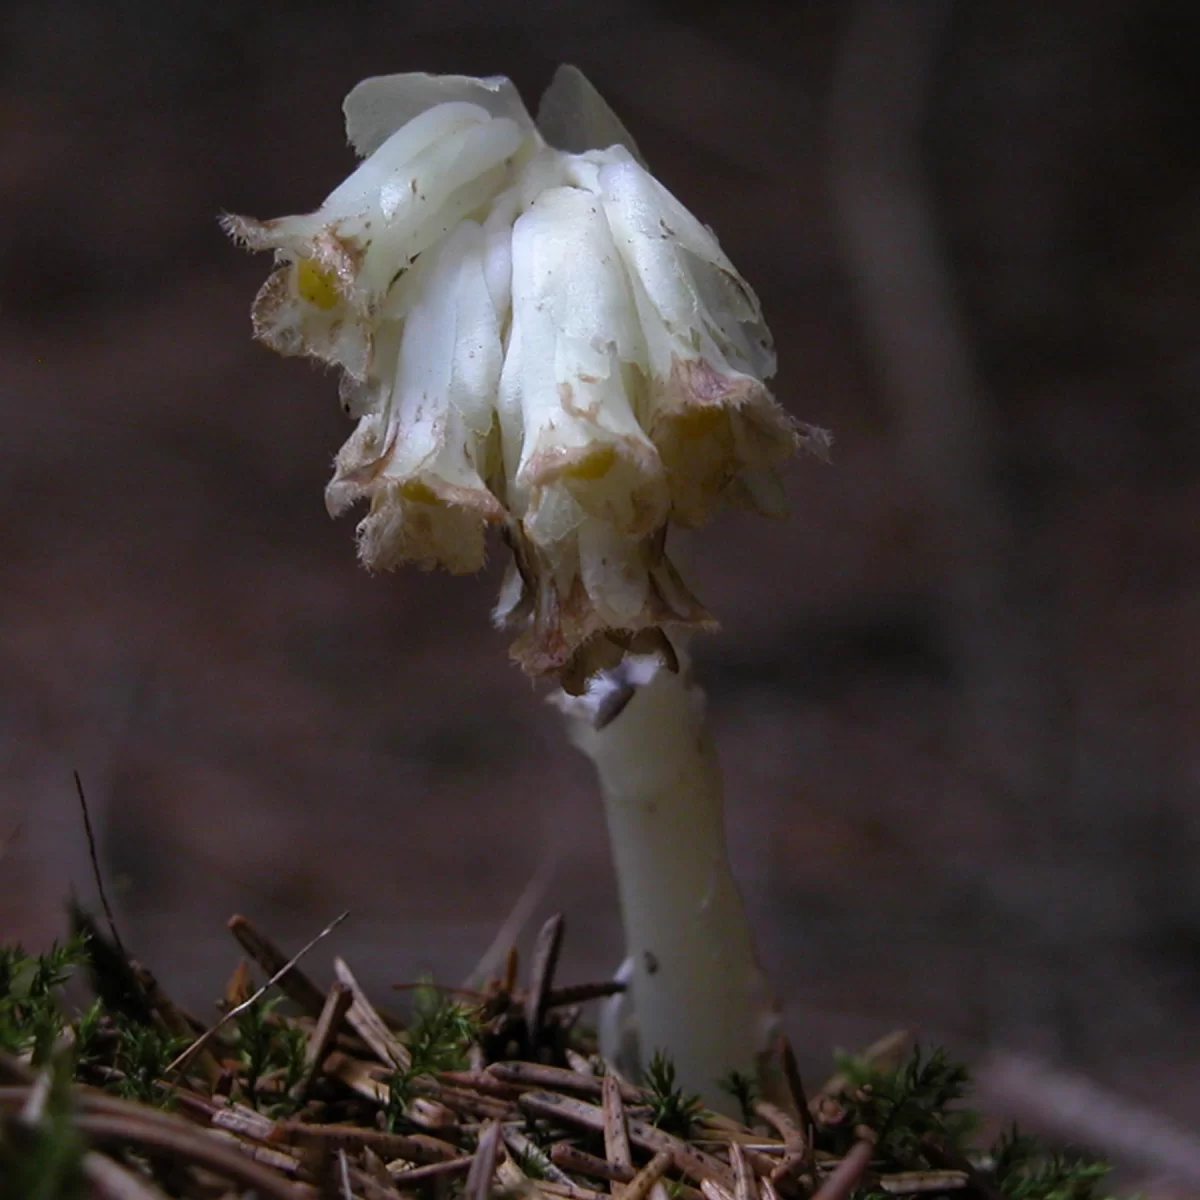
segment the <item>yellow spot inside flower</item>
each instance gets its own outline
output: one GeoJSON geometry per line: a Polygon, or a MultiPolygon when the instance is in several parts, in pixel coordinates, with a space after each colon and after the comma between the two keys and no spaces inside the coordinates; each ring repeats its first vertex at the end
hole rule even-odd
{"type": "Polygon", "coordinates": [[[615,448],[611,446],[604,446],[591,451],[578,461],[569,465],[564,472],[566,478],[582,481],[594,481],[603,478],[614,464],[617,456],[615,448]]]}
{"type": "Polygon", "coordinates": [[[318,308],[325,310],[333,308],[339,299],[335,276],[333,272],[321,266],[311,259],[300,259],[296,265],[296,279],[297,291],[301,298],[318,308]]]}
{"type": "Polygon", "coordinates": [[[431,505],[438,504],[438,496],[426,483],[417,479],[410,479],[402,484],[399,490],[402,498],[411,502],[431,505]]]}

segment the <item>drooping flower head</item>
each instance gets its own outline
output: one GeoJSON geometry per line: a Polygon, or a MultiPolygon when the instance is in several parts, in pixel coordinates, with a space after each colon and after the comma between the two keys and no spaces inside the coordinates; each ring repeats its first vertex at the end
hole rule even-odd
{"type": "Polygon", "coordinates": [[[483,566],[486,528],[495,527],[513,554],[495,619],[518,632],[513,654],[531,675],[555,677],[573,692],[631,650],[672,655],[663,628],[714,626],[665,554],[668,527],[700,525],[726,500],[771,512],[779,507],[776,467],[801,444],[823,451],[828,435],[789,419],[765,386],[775,367],[773,346],[756,298],[707,229],[649,174],[624,128],[578,71],[561,67],[533,122],[508,80],[414,74],[368,79],[345,102],[348,136],[364,161],[313,213],[261,222],[229,215],[224,227],[250,249],[275,251],[276,268],[254,301],[254,334],[280,353],[309,355],[342,369],[342,406],[359,424],[337,457],[326,500],[334,515],[362,500],[369,508],[358,528],[360,556],[376,570],[408,562],[468,573],[483,566]]]}

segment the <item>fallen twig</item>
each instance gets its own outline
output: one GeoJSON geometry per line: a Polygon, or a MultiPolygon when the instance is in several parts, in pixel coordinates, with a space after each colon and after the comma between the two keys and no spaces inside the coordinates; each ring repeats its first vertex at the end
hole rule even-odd
{"type": "Polygon", "coordinates": [[[221,1029],[238,1015],[250,1007],[273,986],[287,976],[299,960],[349,916],[349,910],[343,912],[313,938],[291,959],[286,962],[252,995],[240,1004],[228,1010],[221,1018],[169,1064],[163,1072],[168,1077],[180,1069],[194,1058],[221,1029]]]}

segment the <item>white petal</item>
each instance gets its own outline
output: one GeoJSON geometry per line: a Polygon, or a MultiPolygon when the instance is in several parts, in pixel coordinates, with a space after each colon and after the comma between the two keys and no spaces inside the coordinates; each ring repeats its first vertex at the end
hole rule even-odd
{"type": "Polygon", "coordinates": [[[639,162],[643,161],[632,136],[612,109],[579,68],[569,64],[558,66],[551,83],[541,97],[537,114],[537,127],[548,143],[559,150],[575,153],[621,145],[639,162]]]}
{"type": "MultiPolygon", "coordinates": [[[[520,456],[511,479],[511,503],[541,505],[535,492],[560,481],[589,514],[611,522],[627,532],[646,532],[665,516],[665,485],[656,453],[639,424],[627,391],[621,360],[634,357],[640,340],[632,317],[629,291],[600,204],[588,192],[560,187],[545,193],[513,226],[513,325],[499,396],[507,434],[519,424],[523,433],[520,456]],[[520,407],[519,423],[511,410],[520,407]]],[[[540,522],[535,538],[545,544],[540,522]]],[[[513,470],[512,446],[505,455],[513,470]]]]}
{"type": "Polygon", "coordinates": [[[518,212],[520,196],[515,186],[497,197],[491,205],[483,226],[485,243],[484,256],[484,268],[486,281],[495,311],[499,314],[507,314],[511,301],[511,231],[518,212]]]}
{"type": "Polygon", "coordinates": [[[469,127],[488,124],[491,115],[478,105],[460,102],[439,105],[424,112],[395,131],[349,176],[326,198],[321,207],[322,213],[342,215],[360,211],[367,213],[378,201],[381,191],[396,172],[401,172],[421,154],[443,138],[469,127]]]}
{"type": "Polygon", "coordinates": [[[723,253],[715,237],[653,177],[633,161],[609,161],[599,170],[599,186],[620,252],[668,328],[678,333],[693,332],[712,341],[737,368],[765,379],[774,373],[775,361],[772,344],[756,296],[723,253]]]}
{"type": "Polygon", "coordinates": [[[484,278],[481,258],[483,247],[482,229],[474,223],[464,223],[435,252],[420,276],[422,295],[405,322],[396,377],[391,433],[397,444],[387,474],[405,478],[426,467],[453,485],[483,487],[472,462],[477,440],[488,436],[501,362],[498,325],[484,278]],[[439,462],[429,461],[437,453],[439,462]]]}
{"type": "Polygon", "coordinates": [[[588,521],[579,530],[580,575],[585,588],[603,622],[616,628],[636,626],[645,609],[649,595],[650,579],[636,539],[616,533],[609,525],[596,521],[588,521]]]}
{"type": "Polygon", "coordinates": [[[401,271],[495,193],[502,182],[502,163],[519,149],[521,136],[517,126],[505,118],[451,131],[391,176],[380,192],[375,212],[338,220],[339,235],[356,239],[363,255],[355,286],[368,302],[383,295],[401,271]]]}
{"type": "Polygon", "coordinates": [[[466,102],[484,109],[491,115],[509,117],[529,132],[533,132],[533,123],[512,82],[501,76],[482,78],[421,73],[407,73],[367,78],[356,85],[347,96],[343,104],[348,139],[361,157],[370,156],[396,131],[426,110],[448,102],[466,102]]]}

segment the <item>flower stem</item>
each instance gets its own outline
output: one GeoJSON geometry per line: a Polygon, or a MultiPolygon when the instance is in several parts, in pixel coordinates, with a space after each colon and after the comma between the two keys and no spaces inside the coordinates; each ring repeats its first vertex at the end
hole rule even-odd
{"type": "Polygon", "coordinates": [[[722,780],[713,744],[704,723],[704,699],[685,664],[677,674],[660,669],[612,722],[597,731],[583,715],[573,717],[572,738],[596,765],[604,798],[629,956],[632,960],[632,999],[642,1066],[655,1050],[664,1050],[674,1059],[682,1087],[699,1093],[709,1107],[729,1105],[716,1083],[735,1069],[767,1083],[768,1058],[779,1024],[778,1009],[756,957],[750,926],[728,862],[724,824],[722,780]]]}

